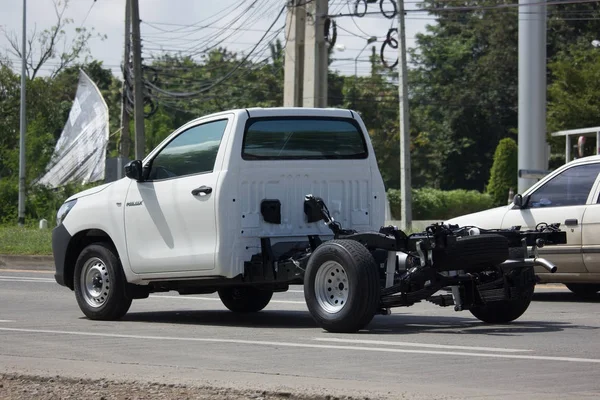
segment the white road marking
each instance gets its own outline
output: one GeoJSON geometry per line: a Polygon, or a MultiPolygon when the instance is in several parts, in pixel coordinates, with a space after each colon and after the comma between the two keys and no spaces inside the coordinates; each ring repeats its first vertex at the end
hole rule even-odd
{"type": "Polygon", "coordinates": [[[104,337],[143,340],[155,340],[189,342],[220,343],[255,345],[278,347],[300,348],[359,351],[369,352],[392,353],[399,353],[458,356],[485,358],[529,360],[567,362],[590,363],[600,363],[600,359],[596,359],[569,357],[525,355],[461,352],[425,350],[415,350],[392,348],[368,347],[357,346],[325,345],[301,343],[246,340],[231,339],[157,336],[135,335],[72,331],[33,329],[9,328],[0,327],[0,331],[40,334],[81,336],[88,337],[104,337]]]}
{"type": "MultiPolygon", "coordinates": [[[[164,295],[150,295],[149,298],[163,298],[172,299],[195,300],[219,301],[222,301],[217,297],[203,297],[183,295],[178,296],[164,295]]],[[[299,301],[277,300],[271,300],[270,303],[294,304],[305,304],[305,301],[299,301]]]]}
{"type": "Polygon", "coordinates": [[[287,290],[288,293],[304,293],[304,291],[302,290],[287,290]]]}
{"type": "Polygon", "coordinates": [[[0,278],[3,279],[16,279],[35,280],[44,281],[55,282],[55,280],[51,278],[40,278],[36,277],[18,276],[8,276],[0,275],[0,278]]]}
{"type": "Polygon", "coordinates": [[[314,338],[313,340],[325,342],[330,342],[352,344],[369,344],[387,346],[419,347],[424,348],[450,349],[478,351],[501,352],[511,353],[518,352],[528,352],[533,351],[528,349],[518,349],[500,348],[486,347],[464,346],[451,345],[431,344],[412,342],[381,341],[373,340],[360,340],[336,338],[314,338]]]}
{"type": "Polygon", "coordinates": [[[0,277],[0,281],[5,282],[25,282],[32,283],[30,282],[37,283],[56,283],[56,281],[54,280],[46,280],[26,279],[9,279],[0,277]]]}
{"type": "Polygon", "coordinates": [[[0,319],[0,323],[13,322],[15,321],[13,320],[6,320],[0,319]]]}

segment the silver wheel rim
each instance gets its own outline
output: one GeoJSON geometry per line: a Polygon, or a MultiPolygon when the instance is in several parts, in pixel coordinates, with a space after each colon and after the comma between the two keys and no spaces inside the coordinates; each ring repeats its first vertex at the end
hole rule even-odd
{"type": "Polygon", "coordinates": [[[342,310],[346,304],[349,296],[349,289],[348,278],[345,269],[338,263],[334,261],[327,261],[321,265],[316,275],[315,282],[315,290],[316,298],[320,307],[328,313],[336,313],[342,310]]]}
{"type": "Polygon", "coordinates": [[[80,287],[83,297],[88,305],[94,308],[98,308],[105,304],[110,293],[110,284],[108,271],[104,262],[100,258],[94,257],[86,261],[82,269],[80,280],[80,287]]]}

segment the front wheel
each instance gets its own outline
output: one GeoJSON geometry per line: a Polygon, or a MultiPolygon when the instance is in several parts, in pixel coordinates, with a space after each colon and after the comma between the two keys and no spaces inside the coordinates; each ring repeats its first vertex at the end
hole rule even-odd
{"type": "Polygon", "coordinates": [[[306,303],[313,318],[324,329],[331,332],[350,333],[355,332],[365,327],[373,318],[380,304],[380,285],[377,265],[373,257],[364,245],[352,240],[333,240],[324,243],[317,248],[311,256],[307,266],[304,281],[304,291],[306,303]]]}
{"type": "Polygon", "coordinates": [[[119,259],[114,248],[104,243],[97,243],[87,246],[80,254],[75,265],[74,276],[74,288],[76,299],[81,310],[89,318],[95,320],[114,320],[119,319],[125,315],[131,306],[132,300],[126,291],[126,282],[119,259]]]}
{"type": "Polygon", "coordinates": [[[273,294],[273,290],[263,290],[248,286],[246,287],[229,287],[218,290],[219,297],[224,305],[230,310],[234,312],[245,313],[262,311],[269,303],[273,294]]]}
{"type": "Polygon", "coordinates": [[[570,284],[566,284],[566,287],[572,292],[580,297],[587,298],[595,296],[600,290],[600,284],[583,284],[574,283],[570,284]]]}

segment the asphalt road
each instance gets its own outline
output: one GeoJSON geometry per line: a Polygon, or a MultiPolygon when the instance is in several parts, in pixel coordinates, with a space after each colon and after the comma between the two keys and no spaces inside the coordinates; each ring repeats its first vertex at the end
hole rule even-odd
{"type": "Polygon", "coordinates": [[[99,322],[85,319],[78,308],[72,292],[54,283],[52,273],[0,270],[0,371],[52,376],[145,381],[320,394],[391,398],[509,398],[513,399],[600,398],[600,301],[582,301],[563,288],[538,286],[534,301],[526,314],[513,324],[494,326],[482,324],[467,312],[456,312],[427,303],[394,310],[392,316],[377,316],[365,331],[350,335],[330,334],[317,327],[305,307],[301,287],[279,294],[262,313],[240,316],[227,311],[215,295],[180,296],[174,293],[152,295],[149,299],[135,301],[123,321],[99,322]]]}

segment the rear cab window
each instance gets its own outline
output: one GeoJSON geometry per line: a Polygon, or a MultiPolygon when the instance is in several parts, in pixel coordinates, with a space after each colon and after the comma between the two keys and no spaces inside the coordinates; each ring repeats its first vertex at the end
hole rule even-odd
{"type": "Polygon", "coordinates": [[[368,157],[368,152],[364,134],[356,121],[350,118],[314,117],[269,117],[265,118],[252,118],[247,121],[245,129],[242,150],[242,159],[247,160],[312,160],[335,159],[364,159],[368,157]]]}

